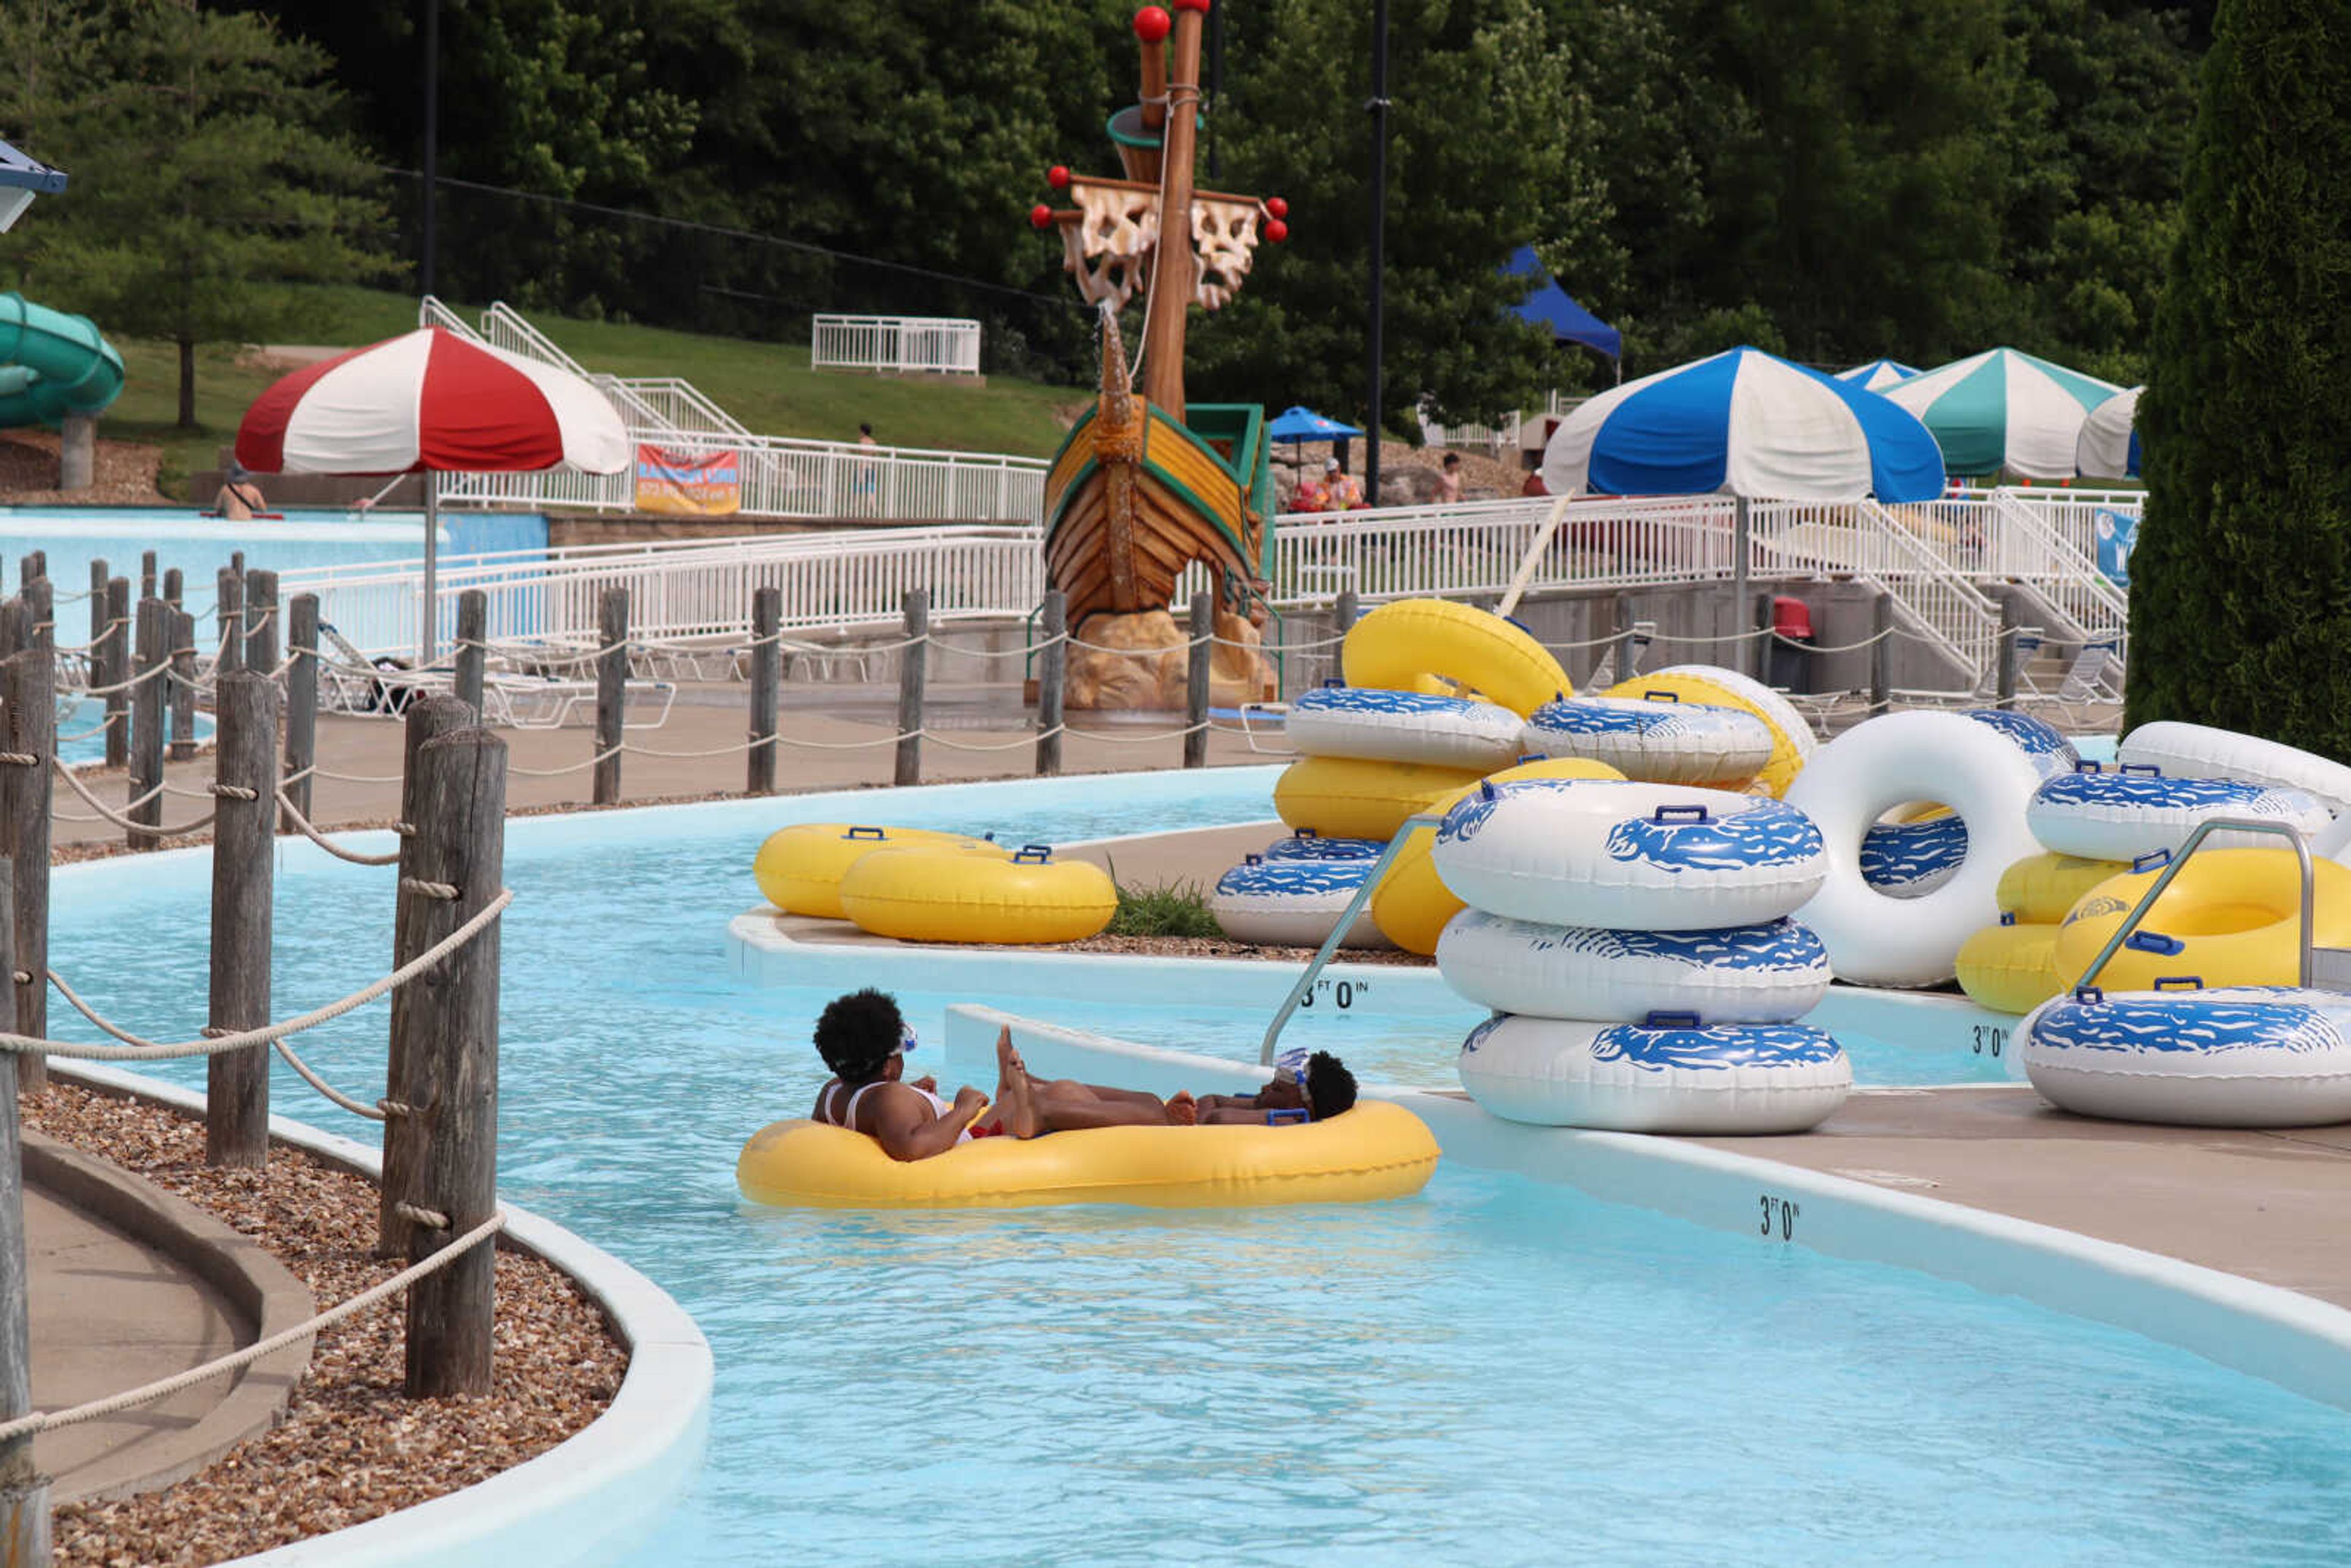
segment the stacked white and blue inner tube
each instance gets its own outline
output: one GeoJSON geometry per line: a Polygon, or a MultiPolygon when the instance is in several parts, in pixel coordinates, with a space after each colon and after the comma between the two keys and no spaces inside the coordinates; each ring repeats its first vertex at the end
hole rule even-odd
{"type": "MultiPolygon", "coordinates": [[[[2156,765],[2128,764],[2103,770],[2096,763],[2079,763],[2075,770],[2049,779],[2037,789],[2026,810],[2032,835],[2047,850],[2089,859],[2126,862],[2160,851],[2176,854],[2197,827],[2210,818],[2234,818],[2278,823],[2307,840],[2322,833],[2333,821],[2325,806],[2301,789],[2222,778],[2182,778],[2167,775],[2156,765]]],[[[2220,831],[2203,841],[2209,847],[2282,847],[2276,835],[2220,831]]]]}
{"type": "MultiPolygon", "coordinates": [[[[1277,946],[1321,946],[1369,877],[1386,845],[1383,841],[1322,837],[1303,829],[1224,873],[1209,900],[1209,909],[1228,936],[1238,941],[1277,946]]],[[[1385,948],[1393,946],[1378,929],[1366,903],[1342,945],[1357,948],[1385,948]]]]}
{"type": "Polygon", "coordinates": [[[2351,997],[2282,986],[2114,993],[2086,988],[2043,1003],[2021,1026],[2020,1055],[2030,1082],[2053,1104],[2081,1114],[2162,1124],[2242,1127],[2326,1125],[2351,1120],[2351,997]]]}
{"type": "Polygon", "coordinates": [[[1526,722],[1521,743],[1526,751],[1553,758],[1581,758],[1606,763],[1633,780],[1741,788],[1770,761],[1775,742],[1771,730],[1757,716],[1731,707],[1681,702],[1671,690],[1658,690],[1640,698],[1559,696],[1537,708],[1526,722]]]}
{"type": "MultiPolygon", "coordinates": [[[[1965,821],[1955,812],[1899,822],[1881,822],[1866,830],[1859,854],[1863,880],[1877,892],[1897,898],[1920,898],[1946,884],[1965,862],[1969,840],[1965,821]]],[[[1963,716],[2009,738],[2026,756],[2044,780],[2072,772],[2079,758],[2072,743],[2053,727],[2035,716],[2012,710],[1974,709],[1963,716]]]]}
{"type": "Polygon", "coordinates": [[[1819,830],[1800,811],[1774,800],[1684,786],[1593,780],[1489,782],[1447,814],[1432,852],[1438,875],[1468,906],[1447,925],[1436,956],[1449,987],[1495,1012],[1466,1040],[1459,1063],[1464,1086],[1485,1109],[1506,1119],[1540,1124],[1670,1133],[1782,1133],[1807,1130],[1835,1110],[1851,1089],[1851,1064],[1832,1035],[1798,1020],[1817,1003],[1831,979],[1827,953],[1815,935],[1788,916],[1819,888],[1826,861],[1819,830]]]}

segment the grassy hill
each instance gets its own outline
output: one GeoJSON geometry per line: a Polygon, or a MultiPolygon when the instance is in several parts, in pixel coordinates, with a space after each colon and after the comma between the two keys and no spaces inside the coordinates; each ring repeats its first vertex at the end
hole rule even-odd
{"type": "MultiPolygon", "coordinates": [[[[807,347],[703,336],[659,329],[532,315],[531,323],[591,371],[688,380],[754,433],[853,441],[860,421],[872,423],[878,440],[892,445],[1050,455],[1084,391],[992,377],[985,387],[814,371],[807,347]]],[[[161,482],[167,494],[183,495],[185,474],[212,466],[253,398],[281,372],[240,346],[211,345],[197,351],[196,411],[201,428],[193,434],[177,430],[177,350],[167,341],[111,337],[127,365],[126,390],[100,424],[105,438],[157,443],[165,449],[161,482]]],[[[354,287],[304,290],[316,326],[306,336],[310,342],[353,347],[398,334],[416,325],[413,297],[354,287]]],[[[478,318],[478,308],[455,307],[468,321],[478,318]]]]}

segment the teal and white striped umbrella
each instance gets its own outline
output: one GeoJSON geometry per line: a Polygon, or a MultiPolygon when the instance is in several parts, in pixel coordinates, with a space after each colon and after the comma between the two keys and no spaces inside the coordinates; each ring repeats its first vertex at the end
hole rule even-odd
{"type": "Polygon", "coordinates": [[[2086,414],[2122,388],[2011,349],[2001,347],[1926,371],[1886,389],[1883,395],[1916,414],[1936,437],[1951,475],[1982,476],[2005,470],[2028,478],[2065,479],[2074,476],[2077,444],[2086,414]]]}
{"type": "Polygon", "coordinates": [[[1892,386],[1920,373],[1916,368],[1889,359],[1881,358],[1836,373],[1836,379],[1859,385],[1868,391],[1883,392],[1892,386]]]}

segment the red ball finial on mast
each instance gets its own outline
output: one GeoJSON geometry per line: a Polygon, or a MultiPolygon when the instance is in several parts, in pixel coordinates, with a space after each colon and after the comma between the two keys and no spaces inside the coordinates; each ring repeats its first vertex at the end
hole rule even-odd
{"type": "Polygon", "coordinates": [[[1266,199],[1263,204],[1268,214],[1273,219],[1286,219],[1289,210],[1289,204],[1284,197],[1275,196],[1266,199]]]}
{"type": "Polygon", "coordinates": [[[1030,210],[1029,218],[1033,227],[1041,230],[1050,226],[1053,222],[1053,213],[1051,207],[1040,203],[1030,210]]]}
{"type": "Polygon", "coordinates": [[[1155,4],[1139,8],[1133,18],[1133,31],[1144,44],[1157,44],[1165,41],[1172,29],[1172,21],[1165,10],[1155,4]]]}
{"type": "Polygon", "coordinates": [[[1068,166],[1056,164],[1050,167],[1046,173],[1049,185],[1057,190],[1066,190],[1071,183],[1071,174],[1068,166]]]}
{"type": "Polygon", "coordinates": [[[1210,0],[1171,0],[1177,10],[1193,11],[1206,14],[1210,8],[1210,0]]]}
{"type": "Polygon", "coordinates": [[[1266,238],[1271,243],[1280,244],[1286,242],[1289,235],[1289,225],[1280,217],[1268,220],[1264,229],[1266,238]]]}

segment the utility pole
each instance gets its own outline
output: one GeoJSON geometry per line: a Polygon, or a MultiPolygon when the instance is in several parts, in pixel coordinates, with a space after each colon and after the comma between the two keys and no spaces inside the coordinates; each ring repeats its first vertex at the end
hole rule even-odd
{"type": "Polygon", "coordinates": [[[1371,174],[1372,199],[1368,349],[1368,411],[1364,486],[1367,504],[1378,507],[1383,417],[1384,295],[1384,246],[1386,191],[1388,0],[1375,0],[1372,62],[1372,95],[1366,106],[1372,120],[1371,174]]]}
{"type": "Polygon", "coordinates": [[[436,287],[437,143],[440,0],[426,0],[423,36],[424,65],[424,95],[422,162],[422,197],[420,293],[434,294],[436,287]]]}

